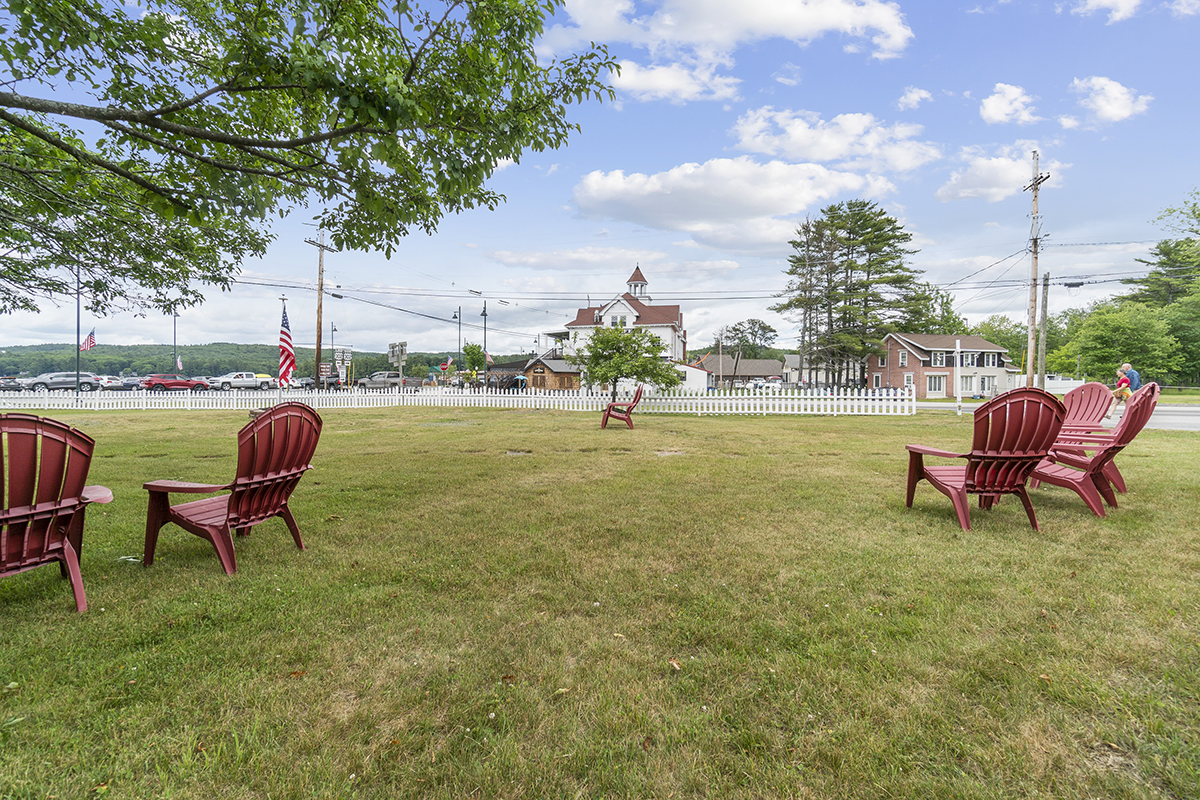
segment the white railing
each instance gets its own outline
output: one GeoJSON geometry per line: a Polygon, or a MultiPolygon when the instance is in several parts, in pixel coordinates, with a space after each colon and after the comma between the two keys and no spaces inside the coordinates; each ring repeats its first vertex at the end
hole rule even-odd
{"type": "MultiPolygon", "coordinates": [[[[606,392],[583,390],[550,391],[531,389],[497,390],[426,387],[414,391],[352,389],[347,391],[249,390],[193,392],[124,392],[102,391],[76,394],[70,391],[0,393],[0,409],[44,411],[61,410],[244,410],[268,407],[284,401],[299,401],[318,409],[412,406],[479,408],[537,409],[568,411],[602,412],[612,396],[606,392]]],[[[636,411],[647,413],[714,415],[915,415],[915,397],[912,389],[832,389],[785,389],[777,391],[718,390],[700,393],[683,390],[646,391],[636,411]]],[[[620,392],[619,399],[628,400],[632,393],[620,392]]]]}

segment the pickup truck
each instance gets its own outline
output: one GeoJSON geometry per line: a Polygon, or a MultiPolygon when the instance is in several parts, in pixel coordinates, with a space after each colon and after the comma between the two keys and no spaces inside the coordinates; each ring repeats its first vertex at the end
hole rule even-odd
{"type": "Polygon", "coordinates": [[[373,373],[367,377],[359,379],[355,384],[360,388],[374,389],[398,387],[403,386],[403,378],[400,372],[394,371],[380,371],[373,373]]]}
{"type": "Polygon", "coordinates": [[[209,379],[209,387],[213,389],[225,390],[238,389],[256,389],[267,390],[273,387],[270,376],[259,376],[252,372],[233,372],[209,379]]]}

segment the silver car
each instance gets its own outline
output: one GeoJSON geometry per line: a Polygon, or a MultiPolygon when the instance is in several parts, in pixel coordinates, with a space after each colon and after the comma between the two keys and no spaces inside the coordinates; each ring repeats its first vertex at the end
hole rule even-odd
{"type": "MultiPolygon", "coordinates": [[[[56,372],[44,373],[33,378],[25,379],[23,382],[26,388],[36,391],[41,391],[65,389],[74,390],[76,386],[76,372],[56,372]]],[[[101,389],[101,383],[99,378],[96,374],[88,372],[80,372],[78,375],[80,391],[95,391],[101,389]]]]}

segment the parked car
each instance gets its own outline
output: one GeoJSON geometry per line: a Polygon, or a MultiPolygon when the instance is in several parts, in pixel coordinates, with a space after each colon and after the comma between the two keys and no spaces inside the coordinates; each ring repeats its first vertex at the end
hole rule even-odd
{"type": "Polygon", "coordinates": [[[141,380],[142,382],[142,377],[134,375],[136,376],[126,376],[122,378],[122,389],[134,391],[142,389],[141,380]]]}
{"type": "Polygon", "coordinates": [[[109,375],[100,375],[98,378],[102,390],[120,390],[125,388],[122,379],[118,377],[109,375]]]}
{"type": "Polygon", "coordinates": [[[202,391],[209,388],[205,382],[196,380],[177,374],[151,374],[143,378],[141,384],[144,389],[151,391],[181,390],[202,391]]]}
{"type": "Polygon", "coordinates": [[[396,371],[377,371],[367,377],[359,379],[355,384],[360,388],[374,389],[398,387],[403,385],[403,378],[400,372],[396,371]]]}
{"type": "Polygon", "coordinates": [[[270,375],[261,375],[251,372],[232,372],[221,376],[215,377],[208,381],[209,388],[227,391],[233,389],[257,389],[266,390],[272,388],[273,381],[270,375]]]}
{"type": "Polygon", "coordinates": [[[22,391],[25,387],[17,378],[9,377],[0,378],[0,391],[22,391]]]}
{"type": "Polygon", "coordinates": [[[276,377],[262,373],[256,373],[255,376],[259,381],[259,389],[269,388],[271,389],[278,388],[278,382],[276,377]],[[261,386],[264,381],[268,384],[266,387],[261,386]]]}
{"type": "Polygon", "coordinates": [[[292,387],[307,390],[311,390],[315,389],[316,383],[315,379],[311,377],[301,377],[297,378],[292,378],[292,387]]]}
{"type": "MultiPolygon", "coordinates": [[[[45,373],[23,381],[26,388],[38,391],[65,389],[75,390],[76,384],[76,372],[57,372],[45,373]]],[[[89,372],[78,373],[80,391],[95,391],[101,389],[99,376],[89,372]]]]}

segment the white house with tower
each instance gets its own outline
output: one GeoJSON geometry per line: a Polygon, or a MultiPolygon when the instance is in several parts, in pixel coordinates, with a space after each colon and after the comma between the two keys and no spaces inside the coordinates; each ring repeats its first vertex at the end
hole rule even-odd
{"type": "Polygon", "coordinates": [[[687,334],[684,328],[682,314],[679,305],[654,305],[647,289],[648,282],[638,266],[627,281],[628,291],[602,304],[579,309],[576,318],[566,324],[566,331],[550,332],[552,337],[561,339],[565,348],[569,351],[584,344],[595,330],[602,327],[645,328],[656,335],[666,346],[663,357],[676,362],[685,361],[687,349],[687,334]]]}

